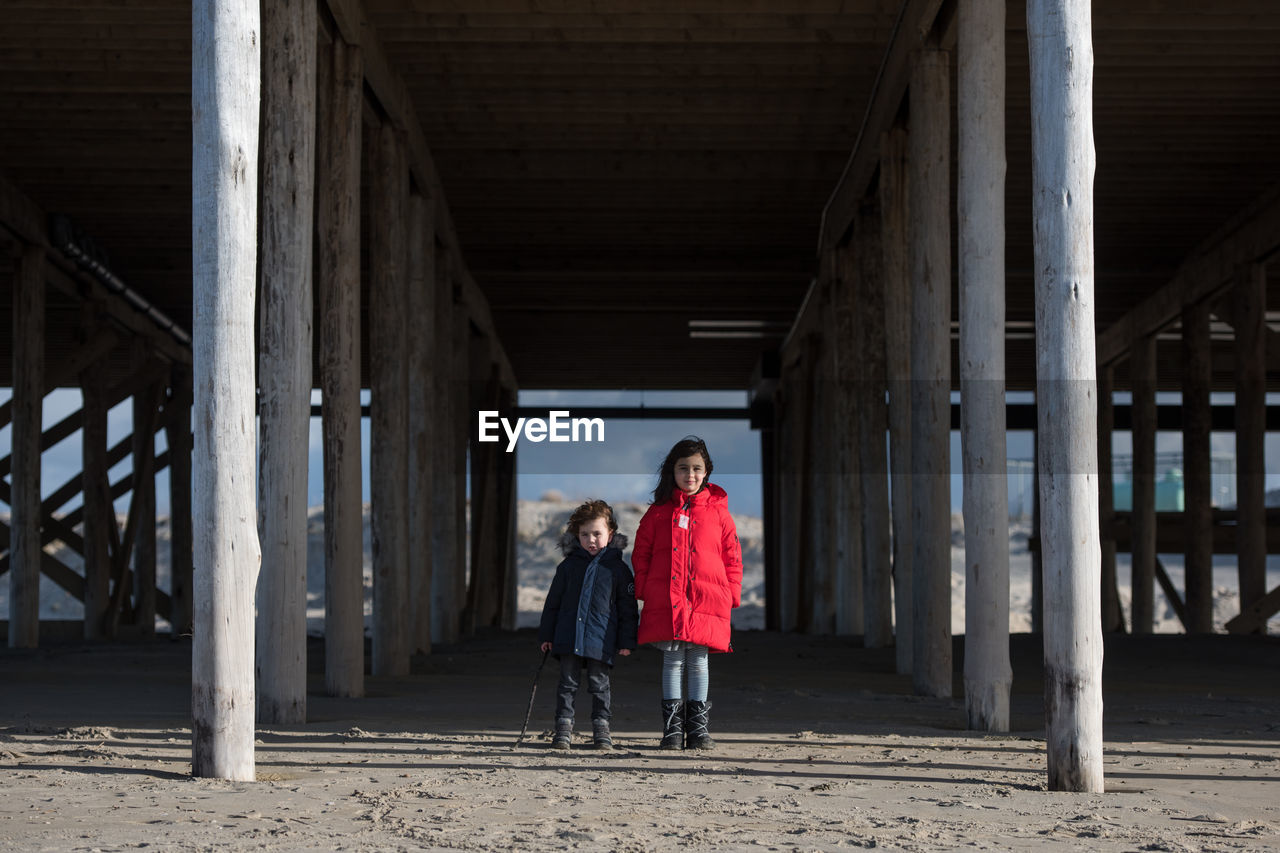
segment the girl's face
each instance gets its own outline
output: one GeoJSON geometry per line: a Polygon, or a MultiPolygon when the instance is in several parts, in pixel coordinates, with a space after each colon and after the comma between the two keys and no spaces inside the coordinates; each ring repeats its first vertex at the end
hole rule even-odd
{"type": "Polygon", "coordinates": [[[581,524],[578,533],[578,539],[580,546],[590,554],[594,555],[607,546],[611,536],[611,532],[604,517],[597,517],[581,524]]]}
{"type": "Polygon", "coordinates": [[[702,488],[707,475],[705,461],[701,454],[696,454],[691,456],[677,459],[673,469],[675,482],[678,488],[687,495],[695,494],[702,488]]]}

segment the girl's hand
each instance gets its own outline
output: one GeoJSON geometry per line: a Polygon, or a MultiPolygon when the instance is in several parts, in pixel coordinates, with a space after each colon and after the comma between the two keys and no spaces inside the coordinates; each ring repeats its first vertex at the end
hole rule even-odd
{"type": "Polygon", "coordinates": [[[550,651],[552,647],[552,643],[548,641],[540,643],[540,650],[545,653],[550,651]]]}
{"type": "Polygon", "coordinates": [[[620,649],[618,653],[622,656],[628,656],[632,653],[630,649],[620,649]]]}

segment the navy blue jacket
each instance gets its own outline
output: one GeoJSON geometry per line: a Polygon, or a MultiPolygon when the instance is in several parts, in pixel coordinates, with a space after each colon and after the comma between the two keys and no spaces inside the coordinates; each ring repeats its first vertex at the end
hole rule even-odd
{"type": "Polygon", "coordinates": [[[616,533],[608,546],[593,557],[574,540],[561,540],[566,556],[558,566],[544,605],[538,636],[539,642],[551,642],[554,655],[573,654],[611,665],[618,649],[635,649],[638,614],[632,571],[621,556],[628,540],[616,533]]]}

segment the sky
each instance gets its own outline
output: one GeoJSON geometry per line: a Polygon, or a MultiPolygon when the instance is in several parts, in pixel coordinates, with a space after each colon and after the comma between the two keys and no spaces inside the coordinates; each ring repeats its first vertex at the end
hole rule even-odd
{"type": "MultiPolygon", "coordinates": [[[[611,501],[646,501],[656,483],[656,472],[671,445],[688,434],[698,435],[706,441],[715,466],[711,479],[726,489],[733,512],[761,515],[761,468],[759,434],[740,420],[673,420],[608,418],[603,424],[603,441],[555,443],[518,440],[518,498],[532,500],[554,490],[570,500],[598,497],[611,501]]],[[[538,412],[596,406],[625,407],[746,407],[746,392],[525,391],[520,394],[520,406],[538,412]]],[[[80,440],[78,431],[42,455],[42,494],[51,493],[80,471],[80,440]]],[[[1220,503],[1229,503],[1234,437],[1231,433],[1213,433],[1212,446],[1217,474],[1214,484],[1220,503]]],[[[310,434],[308,504],[320,505],[323,496],[320,418],[312,418],[310,434]]],[[[44,401],[43,422],[46,430],[82,405],[80,391],[71,389],[52,392],[44,401]]],[[[1030,475],[1019,475],[1016,463],[1009,474],[1011,514],[1030,511],[1030,475]]],[[[132,404],[127,400],[110,411],[108,418],[108,444],[112,446],[131,432],[132,404]]],[[[952,509],[959,512],[962,500],[961,451],[959,432],[951,432],[952,509]]],[[[1267,489],[1280,488],[1280,434],[1267,435],[1267,489]]],[[[1010,432],[1007,442],[1009,460],[1032,459],[1031,433],[1010,432]]],[[[1157,455],[1176,454],[1181,450],[1181,433],[1163,432],[1157,434],[1157,455]]],[[[168,512],[168,475],[163,471],[157,478],[157,503],[160,514],[168,512]]],[[[368,501],[369,422],[362,423],[364,494],[368,501]]],[[[1118,431],[1113,439],[1113,453],[1119,458],[1131,453],[1131,434],[1118,431]]],[[[0,456],[9,454],[12,427],[0,428],[0,456]]],[[[110,472],[113,482],[130,471],[128,457],[110,472]]],[[[1177,393],[1157,395],[1160,405],[1178,404],[1177,393]]],[[[1165,459],[1157,475],[1164,477],[1177,458],[1165,459]]],[[[1231,396],[1215,395],[1216,404],[1230,404],[1231,396]]],[[[117,502],[118,511],[127,512],[128,496],[117,502]]],[[[499,447],[507,447],[506,435],[498,428],[499,447]]],[[[164,449],[164,434],[157,435],[157,453],[164,449]]],[[[1128,394],[1117,393],[1117,404],[1129,403],[1128,394]]],[[[1268,395],[1269,405],[1280,405],[1280,395],[1268,395]]],[[[10,389],[1,389],[0,403],[11,395],[10,389]]],[[[1027,398],[1010,395],[1011,402],[1025,402],[1027,398]]],[[[61,511],[78,506],[78,498],[61,511]]]]}

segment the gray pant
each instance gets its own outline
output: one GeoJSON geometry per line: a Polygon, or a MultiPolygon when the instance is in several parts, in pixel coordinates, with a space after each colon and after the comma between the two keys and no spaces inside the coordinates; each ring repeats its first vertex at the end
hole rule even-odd
{"type": "Polygon", "coordinates": [[[587,659],[571,654],[563,654],[560,658],[561,671],[557,697],[556,712],[556,719],[573,719],[576,694],[578,690],[582,671],[585,665],[587,676],[587,688],[592,697],[592,720],[609,720],[611,716],[611,701],[609,667],[600,661],[592,659],[587,659]]]}

